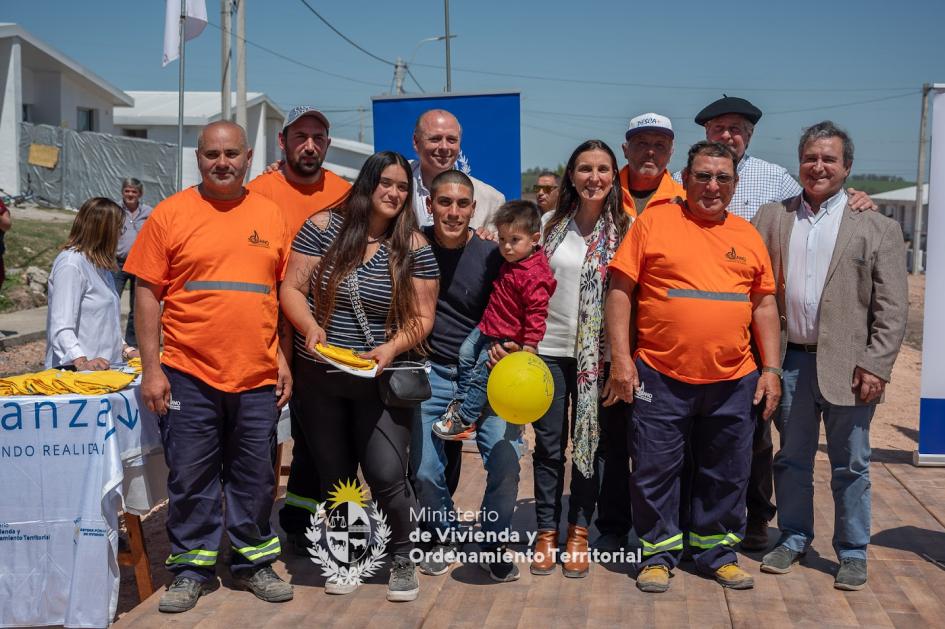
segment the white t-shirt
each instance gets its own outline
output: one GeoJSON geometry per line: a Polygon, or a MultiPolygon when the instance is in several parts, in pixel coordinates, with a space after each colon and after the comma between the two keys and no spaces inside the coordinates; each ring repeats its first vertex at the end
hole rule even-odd
{"type": "Polygon", "coordinates": [[[62,252],[56,257],[49,277],[48,292],[46,368],[72,364],[77,357],[84,356],[88,359],[103,357],[113,363],[121,361],[123,338],[120,322],[120,303],[111,273],[92,264],[84,254],[70,249],[62,252]]]}
{"type": "MultiPolygon", "coordinates": [[[[559,357],[576,357],[576,347],[579,305],[580,277],[588,246],[573,220],[568,223],[566,234],[548,261],[558,284],[549,302],[545,336],[538,346],[538,354],[559,357]]],[[[552,213],[543,215],[543,228],[552,213]]]]}

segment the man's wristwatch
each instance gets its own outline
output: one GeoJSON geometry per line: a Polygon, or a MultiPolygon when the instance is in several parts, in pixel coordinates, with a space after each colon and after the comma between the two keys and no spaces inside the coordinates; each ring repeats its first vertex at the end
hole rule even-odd
{"type": "Polygon", "coordinates": [[[781,368],[765,366],[761,369],[762,373],[772,373],[779,377],[779,378],[783,377],[783,371],[781,368]]]}

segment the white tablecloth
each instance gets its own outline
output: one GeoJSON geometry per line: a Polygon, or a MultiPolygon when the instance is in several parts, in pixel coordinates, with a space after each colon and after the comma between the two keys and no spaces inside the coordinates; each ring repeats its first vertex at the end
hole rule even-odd
{"type": "MultiPolygon", "coordinates": [[[[0,623],[0,627],[54,625],[97,627],[106,626],[114,615],[118,591],[117,530],[119,510],[143,515],[166,498],[167,474],[156,416],[140,405],[140,391],[135,385],[118,392],[99,396],[21,396],[0,398],[0,623]]],[[[288,412],[284,410],[279,423],[279,442],[289,437],[288,412]]]]}

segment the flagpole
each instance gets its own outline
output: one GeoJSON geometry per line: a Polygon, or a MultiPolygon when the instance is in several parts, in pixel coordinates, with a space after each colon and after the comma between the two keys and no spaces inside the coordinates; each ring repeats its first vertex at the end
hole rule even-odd
{"type": "Polygon", "coordinates": [[[181,8],[179,27],[179,97],[178,142],[177,177],[177,185],[178,191],[182,190],[182,182],[183,134],[184,106],[185,60],[185,42],[186,0],[181,0],[180,4],[181,8]]]}

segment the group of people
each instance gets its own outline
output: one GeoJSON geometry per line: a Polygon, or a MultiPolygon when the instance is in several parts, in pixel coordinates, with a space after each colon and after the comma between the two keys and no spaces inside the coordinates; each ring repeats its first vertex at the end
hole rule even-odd
{"type": "MultiPolygon", "coordinates": [[[[486,370],[511,351],[535,353],[551,371],[555,392],[548,412],[534,423],[533,477],[537,531],[529,571],[578,578],[589,574],[592,524],[601,533],[594,546],[606,551],[626,547],[632,529],[643,546],[636,587],[646,592],[664,592],[677,562],[690,554],[698,571],[731,588],[752,588],[752,576],[739,567],[734,547],[766,550],[777,488],[780,539],[762,561],[763,572],[788,573],[813,541],[813,467],[821,420],[825,422],[836,511],[837,588],[864,587],[869,526],[869,422],[889,378],[905,329],[907,298],[904,242],[899,225],[878,213],[867,195],[843,188],[853,162],[853,140],[829,120],[806,129],[798,144],[800,186],[784,169],[746,153],[761,111],[744,99],[724,97],[695,116],[707,138],[691,147],[681,173],[669,174],[675,134],[670,119],[650,112],[631,119],[622,148],[625,167],[604,141],[588,140],[573,150],[562,174],[541,173],[534,188],[538,202],[508,201],[492,186],[454,169],[462,137],[460,122],[446,110],[430,110],[419,117],[413,135],[416,164],[389,150],[370,156],[351,186],[321,166],[330,145],[329,120],[312,106],[291,109],[279,137],[284,160],[243,186],[252,155],[243,128],[223,120],[203,128],[196,152],[202,182],[159,203],[144,223],[121,268],[137,281],[135,327],[143,367],[142,400],[158,416],[170,475],[167,528],[172,550],[165,564],[175,575],[159,606],[166,613],[191,609],[213,579],[223,530],[228,533],[233,581],[269,602],[289,600],[293,589],[270,568],[283,546],[269,522],[275,478],[272,463],[278,407],[289,401],[292,419],[293,459],[280,521],[289,550],[309,556],[308,526],[333,487],[361,472],[391,527],[389,601],[413,601],[420,590],[416,572],[443,575],[456,559],[461,539],[452,496],[459,482],[461,439],[475,440],[486,474],[481,513],[483,567],[495,582],[515,581],[521,574],[498,533],[509,531],[519,488],[523,430],[497,416],[482,395],[486,370]],[[346,347],[376,362],[379,373],[404,357],[420,355],[429,362],[430,396],[414,407],[391,402],[381,381],[341,373],[318,359],[317,344],[346,347]],[[570,445],[571,474],[565,553],[559,553],[566,456],[570,445]],[[416,528],[437,533],[418,564],[411,558],[416,528]],[[780,433],[780,450],[773,458],[771,418],[780,433]]],[[[98,348],[75,350],[74,331],[58,333],[53,363],[85,368],[98,348]]],[[[83,250],[75,228],[65,255],[88,257],[101,280],[116,258],[83,250]]],[[[356,581],[328,579],[326,593],[347,594],[358,588],[356,581]]],[[[111,207],[87,212],[99,225],[120,220],[111,207]]]]}

